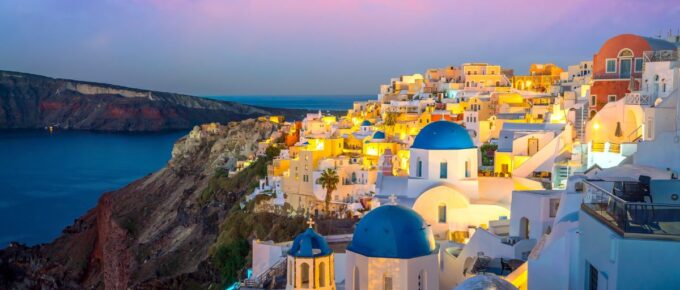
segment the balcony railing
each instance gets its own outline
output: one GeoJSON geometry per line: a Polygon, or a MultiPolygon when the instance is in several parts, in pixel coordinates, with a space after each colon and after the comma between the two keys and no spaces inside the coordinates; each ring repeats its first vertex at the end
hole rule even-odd
{"type": "Polygon", "coordinates": [[[628,105],[639,105],[648,106],[652,104],[652,99],[650,96],[641,94],[639,93],[627,93],[625,97],[625,104],[628,105]]]}
{"type": "Polygon", "coordinates": [[[638,200],[644,200],[644,196],[642,192],[632,192],[629,190],[619,196],[592,183],[587,181],[583,181],[585,195],[583,199],[582,209],[596,218],[624,237],[629,236],[639,238],[653,238],[680,239],[680,205],[674,204],[665,204],[649,202],[641,202],[638,200]],[[627,201],[632,196],[637,197],[635,202],[627,201]]]}
{"type": "Polygon", "coordinates": [[[676,61],[679,59],[678,56],[678,51],[676,50],[661,50],[657,51],[647,51],[643,52],[643,57],[645,62],[651,62],[672,61],[676,61]]]}

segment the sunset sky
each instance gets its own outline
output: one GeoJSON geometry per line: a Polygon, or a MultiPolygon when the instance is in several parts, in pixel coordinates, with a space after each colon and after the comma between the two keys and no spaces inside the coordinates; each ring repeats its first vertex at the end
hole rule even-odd
{"type": "Polygon", "coordinates": [[[423,71],[428,68],[460,64],[467,61],[496,63],[525,73],[531,63],[552,62],[564,67],[591,58],[605,40],[617,34],[630,33],[651,36],[680,28],[680,2],[676,0],[636,0],[519,1],[497,0],[448,1],[350,0],[338,1],[308,0],[4,0],[0,2],[0,70],[12,70],[65,78],[111,83],[135,87],[202,95],[270,94],[376,94],[379,84],[387,82],[390,77],[423,71]]]}

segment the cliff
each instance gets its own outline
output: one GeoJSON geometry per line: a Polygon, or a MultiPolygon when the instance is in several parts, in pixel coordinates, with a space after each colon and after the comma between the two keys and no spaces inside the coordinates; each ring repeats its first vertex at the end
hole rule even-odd
{"type": "Polygon", "coordinates": [[[191,134],[177,141],[173,150],[173,157],[164,168],[130,184],[122,189],[104,194],[95,207],[64,230],[62,235],[51,243],[30,247],[14,244],[0,252],[0,289],[220,289],[226,283],[233,281],[238,273],[247,263],[249,252],[249,242],[252,238],[286,240],[304,229],[303,218],[293,218],[272,213],[255,213],[250,205],[243,208],[239,206],[245,194],[251,192],[258,179],[266,173],[266,166],[271,158],[262,157],[232,177],[225,173],[232,159],[242,160],[257,149],[257,141],[268,138],[277,128],[278,124],[250,119],[242,122],[231,122],[215,134],[191,134]]]}
{"type": "Polygon", "coordinates": [[[16,72],[0,71],[0,129],[16,129],[43,128],[50,125],[65,129],[112,131],[152,131],[186,129],[202,123],[216,122],[225,123],[265,115],[283,115],[297,120],[306,111],[257,107],[178,94],[128,88],[112,85],[52,78],[16,72]]]}

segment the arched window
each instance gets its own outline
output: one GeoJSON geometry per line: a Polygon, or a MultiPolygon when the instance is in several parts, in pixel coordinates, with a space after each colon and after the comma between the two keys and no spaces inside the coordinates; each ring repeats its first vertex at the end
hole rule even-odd
{"type": "Polygon", "coordinates": [[[441,203],[438,207],[438,222],[441,223],[446,223],[447,221],[447,208],[445,203],[441,203]]]}
{"type": "Polygon", "coordinates": [[[351,179],[352,183],[356,183],[357,179],[356,174],[355,172],[352,172],[351,179]]]}
{"type": "Polygon", "coordinates": [[[520,238],[524,239],[528,239],[529,237],[529,235],[530,227],[528,218],[524,217],[523,216],[520,220],[520,238]]]}
{"type": "Polygon", "coordinates": [[[309,288],[310,282],[310,266],[306,263],[302,263],[300,267],[301,273],[301,284],[300,284],[302,288],[309,288]]]}
{"type": "Polygon", "coordinates": [[[353,279],[353,290],[360,290],[360,276],[358,267],[355,266],[354,268],[353,279]]]}
{"type": "Polygon", "coordinates": [[[319,264],[319,287],[325,287],[326,283],[326,269],[324,261],[319,264]]]}

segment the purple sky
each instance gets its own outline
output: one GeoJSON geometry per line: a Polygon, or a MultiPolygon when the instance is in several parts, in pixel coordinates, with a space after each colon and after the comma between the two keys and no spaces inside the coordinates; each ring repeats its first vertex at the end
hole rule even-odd
{"type": "Polygon", "coordinates": [[[50,76],[111,83],[135,87],[202,95],[265,94],[372,94],[391,77],[471,61],[497,63],[523,74],[531,63],[551,62],[564,66],[591,58],[605,40],[617,34],[632,33],[649,36],[680,28],[680,2],[676,0],[579,0],[575,1],[491,0],[408,0],[149,0],[1,0],[0,5],[0,69],[22,71],[50,76]]]}

